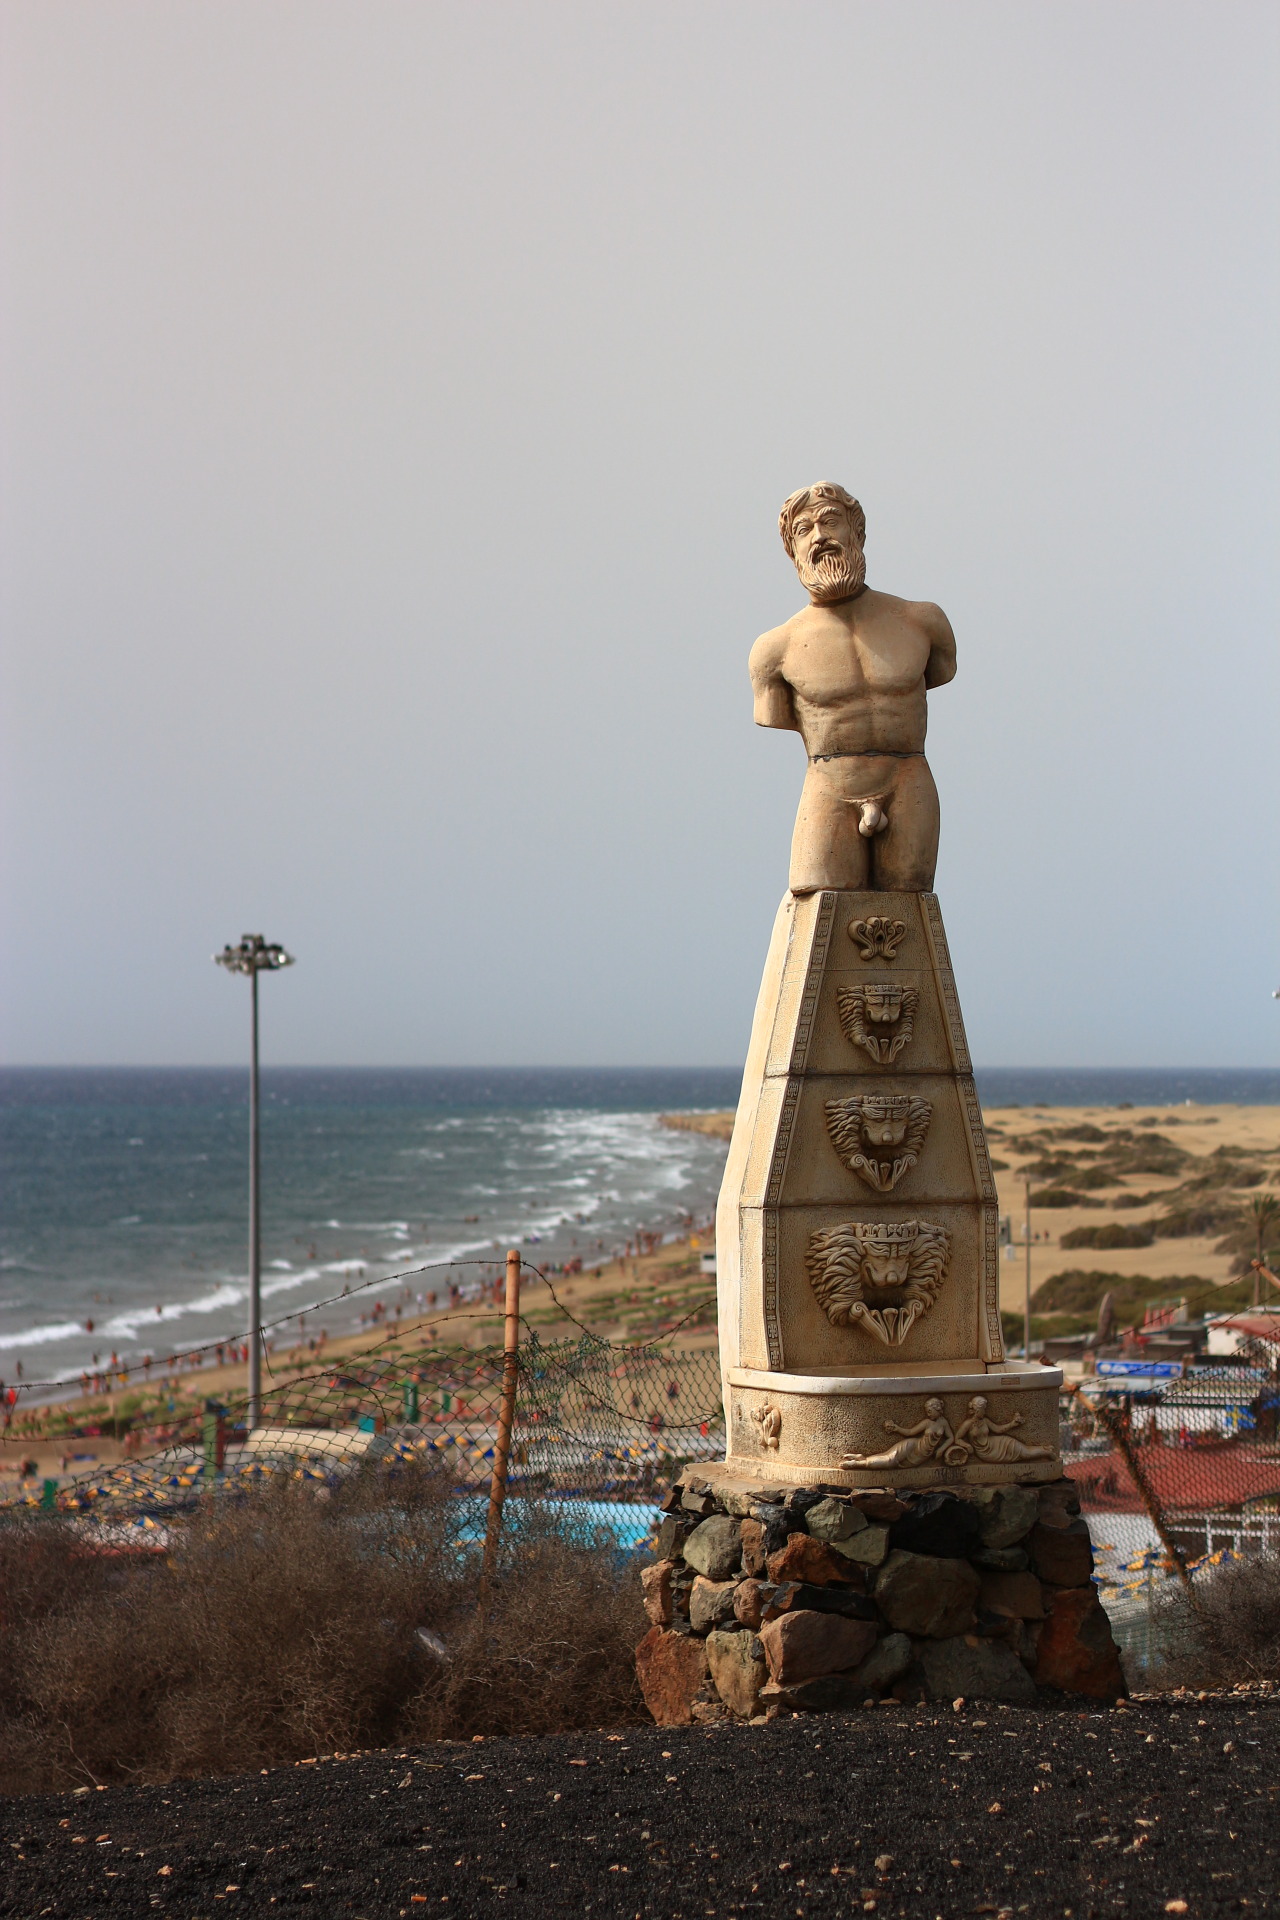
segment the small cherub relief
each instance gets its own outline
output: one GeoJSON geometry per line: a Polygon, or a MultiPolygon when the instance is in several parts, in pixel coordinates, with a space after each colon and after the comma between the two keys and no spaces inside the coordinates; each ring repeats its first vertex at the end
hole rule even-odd
{"type": "Polygon", "coordinates": [[[905,922],[878,916],[872,916],[865,919],[856,919],[850,922],[847,930],[850,938],[859,946],[860,957],[866,961],[880,956],[891,963],[896,957],[898,947],[906,932],[905,922]]]}
{"type": "Polygon", "coordinates": [[[936,1224],[915,1220],[887,1222],[851,1222],[810,1234],[805,1262],[813,1292],[833,1326],[860,1327],[887,1346],[901,1346],[916,1321],[934,1306],[944,1278],[950,1254],[950,1233],[936,1224]]]}
{"type": "Polygon", "coordinates": [[[776,1407],[766,1403],[753,1409],[751,1417],[760,1428],[762,1446],[769,1451],[777,1451],[779,1447],[782,1418],[780,1410],[776,1407]]]}
{"type": "Polygon", "coordinates": [[[861,1048],[878,1064],[892,1064],[911,1041],[919,996],[917,989],[895,983],[869,982],[856,988],[838,987],[836,992],[840,1023],[846,1038],[861,1048]]]}
{"type": "Polygon", "coordinates": [[[850,1453],[841,1460],[841,1467],[923,1467],[940,1458],[945,1459],[956,1447],[957,1436],[945,1414],[942,1399],[929,1397],[924,1404],[924,1417],[913,1426],[903,1427],[891,1420],[883,1421],[885,1432],[902,1436],[896,1444],[879,1453],[862,1454],[850,1453]]]}
{"type": "Polygon", "coordinates": [[[976,1396],[968,1402],[968,1415],[957,1431],[956,1442],[983,1462],[1001,1464],[1018,1461],[1045,1460],[1054,1458],[1054,1448],[1044,1445],[1030,1445],[1010,1437],[1014,1429],[1024,1423],[1024,1415],[1016,1411],[1006,1423],[992,1420],[988,1413],[988,1402],[986,1396],[976,1396]]]}
{"type": "Polygon", "coordinates": [[[828,1133],[843,1164],[878,1192],[889,1192],[918,1161],[932,1114],[932,1103],[917,1095],[865,1093],[825,1102],[828,1133]]]}

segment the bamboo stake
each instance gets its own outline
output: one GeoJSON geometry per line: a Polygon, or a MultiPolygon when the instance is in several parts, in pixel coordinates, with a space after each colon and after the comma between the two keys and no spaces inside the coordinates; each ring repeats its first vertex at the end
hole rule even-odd
{"type": "Polygon", "coordinates": [[[522,1259],[518,1250],[508,1250],[506,1265],[505,1322],[502,1395],[492,1471],[481,1582],[487,1588],[495,1569],[507,1486],[519,1367],[519,1304],[522,1259]]]}

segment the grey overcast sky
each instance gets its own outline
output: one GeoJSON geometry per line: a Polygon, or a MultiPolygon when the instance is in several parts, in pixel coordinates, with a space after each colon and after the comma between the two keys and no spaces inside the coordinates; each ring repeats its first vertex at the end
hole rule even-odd
{"type": "Polygon", "coordinates": [[[677,0],[448,4],[410,0],[6,0],[2,10],[5,1057],[24,1063],[199,1063],[243,1057],[244,991],[209,965],[211,950],[251,929],[292,946],[300,965],[266,987],[266,1058],[286,1063],[734,1063],[742,1057],[803,770],[797,737],[753,729],[745,667],[750,643],[803,599],[774,529],[782,497],[819,477],[841,480],[865,503],[871,583],[945,606],[959,637],[959,678],[931,697],[930,752],[944,807],[939,884],[975,1056],[982,1064],[1271,1064],[1280,1054],[1277,828],[1275,107],[1280,13],[1252,0],[677,0]]]}

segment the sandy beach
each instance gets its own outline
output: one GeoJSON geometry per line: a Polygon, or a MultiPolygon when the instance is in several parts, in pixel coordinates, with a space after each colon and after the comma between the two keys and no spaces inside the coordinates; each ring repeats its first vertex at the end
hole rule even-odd
{"type": "MultiPolygon", "coordinates": [[[[524,1271],[521,1302],[523,1323],[545,1340],[576,1338],[584,1328],[615,1341],[637,1344],[666,1335],[678,1350],[705,1350],[716,1345],[713,1279],[701,1272],[700,1253],[714,1243],[711,1234],[666,1242],[652,1250],[627,1254],[579,1274],[551,1276],[548,1286],[529,1265],[524,1271]]],[[[502,1342],[503,1309],[489,1302],[466,1302],[446,1311],[397,1318],[391,1307],[380,1323],[319,1343],[325,1320],[323,1309],[314,1315],[315,1331],[298,1345],[278,1340],[263,1363],[263,1391],[294,1379],[323,1374],[358,1356],[409,1357],[431,1346],[481,1348],[502,1342]]],[[[169,1418],[189,1417],[206,1397],[237,1406],[248,1392],[246,1364],[154,1367],[148,1380],[139,1371],[107,1395],[78,1395],[24,1410],[34,1415],[69,1415],[75,1424],[102,1424],[93,1417],[112,1405],[127,1415],[129,1396],[143,1391],[153,1398],[169,1381],[177,1409],[169,1418]]],[[[16,1484],[15,1467],[34,1460],[38,1476],[74,1475],[124,1458],[124,1444],[104,1434],[74,1440],[13,1430],[0,1441],[0,1498],[16,1484]]]]}
{"type": "MultiPolygon", "coordinates": [[[[1031,1292],[1063,1271],[1168,1283],[1169,1294],[1187,1296],[1192,1311],[1213,1310],[1213,1294],[1232,1280],[1233,1252],[1223,1247],[1233,1220],[1239,1235],[1252,1193],[1275,1188],[1280,1177],[1280,1107],[1220,1105],[1179,1107],[997,1107],[985,1113],[1002,1214],[1008,1215],[1015,1243],[1001,1260],[1001,1307],[1020,1316],[1026,1289],[1026,1198],[1030,1192],[1031,1292]],[[1100,1248],[1063,1245],[1075,1233],[1110,1228],[1149,1230],[1150,1245],[1100,1248]],[[1181,1213],[1213,1221],[1205,1230],[1169,1232],[1169,1216],[1181,1213]]],[[[699,1264],[714,1238],[704,1233],[624,1256],[578,1274],[553,1276],[550,1288],[527,1269],[521,1306],[527,1324],[545,1338],[574,1337],[583,1326],[611,1340],[634,1343],[668,1336],[675,1348],[705,1350],[715,1346],[714,1283],[699,1264]]],[[[432,1345],[482,1347],[501,1340],[501,1308],[472,1302],[442,1313],[385,1321],[316,1345],[274,1345],[263,1384],[309,1375],[373,1350],[392,1358],[432,1345]]],[[[41,1476],[82,1471],[120,1459],[123,1445],[103,1435],[75,1441],[13,1433],[0,1443],[0,1490],[21,1461],[34,1461],[41,1476]]],[[[234,1405],[247,1391],[247,1368],[243,1364],[151,1371],[150,1393],[169,1380],[180,1415],[208,1396],[234,1405]]],[[[662,1115],[663,1125],[728,1140],[734,1118],[729,1111],[662,1115]]],[[[100,1394],[58,1403],[82,1425],[107,1404],[100,1394]]],[[[121,1409],[142,1382],[133,1378],[108,1398],[121,1409]]],[[[325,1323],[323,1310],[315,1315],[314,1343],[325,1323]]],[[[1037,1332],[1053,1329],[1037,1308],[1037,1332]]]]}

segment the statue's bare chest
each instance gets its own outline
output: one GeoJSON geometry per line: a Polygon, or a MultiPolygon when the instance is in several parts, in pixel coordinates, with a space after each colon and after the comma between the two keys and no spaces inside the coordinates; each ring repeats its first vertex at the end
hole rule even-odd
{"type": "Polygon", "coordinates": [[[890,615],[855,625],[832,609],[817,609],[797,624],[788,640],[783,675],[802,700],[817,706],[833,706],[866,694],[889,696],[914,692],[920,687],[928,664],[929,649],[926,637],[910,620],[890,615]]]}

